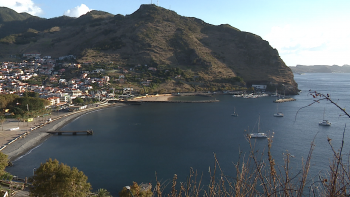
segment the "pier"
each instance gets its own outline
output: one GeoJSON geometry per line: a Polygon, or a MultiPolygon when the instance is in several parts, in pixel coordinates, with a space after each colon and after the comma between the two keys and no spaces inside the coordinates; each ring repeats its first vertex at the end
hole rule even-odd
{"type": "Polygon", "coordinates": [[[49,131],[46,133],[54,134],[52,135],[58,134],[56,135],[68,134],[75,135],[80,134],[89,135],[93,135],[93,130],[87,130],[85,131],[49,131]]]}

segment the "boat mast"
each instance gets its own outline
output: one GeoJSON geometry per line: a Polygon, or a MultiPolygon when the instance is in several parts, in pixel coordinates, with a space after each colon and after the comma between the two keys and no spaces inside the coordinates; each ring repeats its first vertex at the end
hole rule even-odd
{"type": "Polygon", "coordinates": [[[260,133],[260,116],[259,114],[258,123],[258,133],[260,133]]]}

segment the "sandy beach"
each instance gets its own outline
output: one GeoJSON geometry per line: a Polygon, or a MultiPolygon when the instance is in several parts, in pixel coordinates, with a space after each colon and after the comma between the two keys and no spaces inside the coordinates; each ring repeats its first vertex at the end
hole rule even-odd
{"type": "MultiPolygon", "coordinates": [[[[2,125],[0,132],[0,151],[8,155],[10,162],[15,160],[40,144],[48,138],[51,134],[46,133],[49,131],[53,131],[58,130],[71,121],[80,116],[88,112],[96,110],[100,110],[101,108],[118,106],[125,105],[121,103],[107,104],[101,104],[97,107],[92,107],[82,110],[74,112],[52,112],[50,116],[46,116],[45,118],[37,118],[32,122],[20,122],[15,119],[7,119],[2,125]],[[52,122],[46,122],[50,117],[52,122]],[[36,127],[35,131],[30,129],[36,127]]],[[[169,94],[163,94],[161,95],[150,95],[139,97],[134,98],[133,100],[138,101],[167,101],[173,95],[169,94]]]]}
{"type": "Polygon", "coordinates": [[[169,99],[170,98],[174,96],[170,94],[158,94],[156,95],[151,95],[136,97],[133,99],[131,100],[136,101],[168,101],[169,99]]]}

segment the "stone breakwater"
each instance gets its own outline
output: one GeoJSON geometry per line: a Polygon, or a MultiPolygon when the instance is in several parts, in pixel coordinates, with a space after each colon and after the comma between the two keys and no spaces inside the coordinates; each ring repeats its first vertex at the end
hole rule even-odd
{"type": "Polygon", "coordinates": [[[287,98],[283,99],[279,99],[272,102],[278,103],[280,103],[287,102],[296,101],[296,99],[292,98],[287,98]]]}

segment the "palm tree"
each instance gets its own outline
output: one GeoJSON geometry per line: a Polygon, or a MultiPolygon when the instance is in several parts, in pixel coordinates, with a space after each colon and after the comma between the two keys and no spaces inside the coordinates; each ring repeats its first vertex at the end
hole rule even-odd
{"type": "Polygon", "coordinates": [[[3,124],[6,120],[7,119],[3,116],[0,116],[0,121],[2,128],[3,131],[3,124]]]}
{"type": "Polygon", "coordinates": [[[98,191],[96,197],[111,197],[110,193],[105,189],[102,188],[98,189],[98,191]]]}

